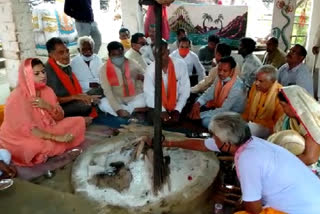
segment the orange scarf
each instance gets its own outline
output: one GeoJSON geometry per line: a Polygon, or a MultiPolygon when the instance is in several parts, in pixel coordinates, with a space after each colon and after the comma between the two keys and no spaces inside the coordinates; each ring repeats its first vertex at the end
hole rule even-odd
{"type": "MultiPolygon", "coordinates": [[[[72,71],[72,82],[69,76],[56,64],[55,60],[49,57],[48,62],[51,66],[64,87],[65,87],[69,94],[72,95],[82,94],[82,90],[78,80],[72,71]]],[[[93,107],[91,112],[89,116],[93,118],[96,118],[98,115],[95,108],[93,107]]]]}
{"type": "Polygon", "coordinates": [[[232,72],[234,72],[231,80],[224,85],[223,86],[223,81],[219,79],[215,87],[214,94],[214,99],[207,102],[206,107],[211,108],[220,108],[223,104],[226,98],[228,97],[229,93],[237,78],[237,75],[235,71],[232,72]]]}
{"type": "MultiPolygon", "coordinates": [[[[124,97],[133,96],[135,95],[135,86],[131,77],[131,75],[129,65],[129,61],[127,60],[125,60],[125,65],[124,63],[125,71],[125,78],[127,85],[126,85],[124,80],[123,87],[123,93],[124,97]]],[[[110,85],[113,86],[118,86],[120,85],[119,82],[117,75],[115,71],[114,65],[112,63],[110,59],[108,59],[106,69],[106,75],[110,85]]]]}
{"type": "Polygon", "coordinates": [[[175,69],[172,61],[170,57],[169,59],[168,68],[168,82],[167,93],[166,93],[163,80],[162,81],[162,104],[166,110],[171,111],[173,111],[174,110],[176,105],[177,87],[177,82],[176,78],[175,69]]]}

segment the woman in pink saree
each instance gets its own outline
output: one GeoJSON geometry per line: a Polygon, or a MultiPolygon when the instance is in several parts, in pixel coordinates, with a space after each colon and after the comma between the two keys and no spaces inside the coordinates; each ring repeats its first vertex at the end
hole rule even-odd
{"type": "Polygon", "coordinates": [[[51,88],[46,85],[46,75],[43,63],[38,59],[34,59],[28,58],[20,65],[19,72],[18,86],[11,94],[8,99],[5,107],[4,120],[0,130],[0,147],[9,150],[12,156],[12,160],[15,165],[22,166],[31,166],[45,162],[50,157],[58,155],[81,144],[84,140],[85,128],[85,121],[83,117],[74,117],[64,118],[64,113],[58,102],[55,94],[51,88]]]}

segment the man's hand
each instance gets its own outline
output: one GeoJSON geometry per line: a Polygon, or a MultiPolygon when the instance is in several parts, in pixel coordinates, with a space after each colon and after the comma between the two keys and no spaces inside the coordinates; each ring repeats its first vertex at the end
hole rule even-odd
{"type": "Polygon", "coordinates": [[[319,47],[318,46],[314,46],[312,49],[313,54],[315,55],[319,54],[319,47]]]}
{"type": "Polygon", "coordinates": [[[39,97],[35,97],[32,101],[32,102],[33,107],[36,107],[50,111],[52,108],[52,106],[44,100],[43,99],[39,97]]]}
{"type": "Polygon", "coordinates": [[[91,104],[93,101],[93,99],[91,98],[92,97],[86,94],[77,94],[79,95],[74,95],[73,98],[75,100],[81,101],[85,103],[87,105],[91,105],[91,104]]]}
{"type": "Polygon", "coordinates": [[[74,100],[78,100],[83,102],[88,105],[92,105],[94,103],[99,103],[100,101],[101,96],[99,95],[93,95],[81,94],[77,94],[79,95],[75,95],[73,96],[74,100]]]}
{"type": "Polygon", "coordinates": [[[2,177],[7,178],[13,178],[15,177],[17,173],[16,168],[12,165],[8,165],[2,161],[0,161],[0,171],[4,172],[3,173],[2,177]]]}
{"type": "Polygon", "coordinates": [[[196,102],[193,106],[191,111],[188,115],[189,118],[193,120],[197,120],[200,119],[200,103],[198,102],[196,102]]]}
{"type": "Polygon", "coordinates": [[[130,116],[129,112],[125,110],[121,109],[116,112],[119,117],[121,117],[126,118],[130,116]]]}
{"type": "Polygon", "coordinates": [[[175,123],[179,122],[180,114],[181,113],[177,110],[175,110],[170,113],[171,115],[171,122],[175,123]]]}
{"type": "Polygon", "coordinates": [[[164,111],[166,112],[162,112],[160,116],[162,121],[165,123],[171,119],[171,118],[168,112],[164,111]]]}

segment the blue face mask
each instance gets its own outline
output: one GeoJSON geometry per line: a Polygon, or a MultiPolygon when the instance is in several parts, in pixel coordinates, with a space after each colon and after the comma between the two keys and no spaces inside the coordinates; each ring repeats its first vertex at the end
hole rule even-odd
{"type": "Polygon", "coordinates": [[[112,63],[118,67],[121,67],[123,64],[125,60],[124,56],[118,56],[116,57],[112,57],[111,59],[112,63]]]}
{"type": "Polygon", "coordinates": [[[87,57],[83,55],[81,55],[82,59],[87,62],[91,61],[93,59],[93,55],[92,55],[89,57],[87,57]]]}

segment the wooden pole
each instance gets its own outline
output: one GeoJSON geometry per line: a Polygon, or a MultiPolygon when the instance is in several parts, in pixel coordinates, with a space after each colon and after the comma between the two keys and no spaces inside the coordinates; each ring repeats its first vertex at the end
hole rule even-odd
{"type": "Polygon", "coordinates": [[[161,138],[162,134],[161,116],[162,108],[162,76],[162,53],[161,49],[162,49],[161,43],[162,37],[162,6],[155,1],[154,5],[156,25],[155,49],[155,94],[154,123],[154,139],[153,137],[154,142],[153,147],[154,145],[154,192],[157,193],[161,189],[164,182],[164,166],[162,146],[161,138]]]}

